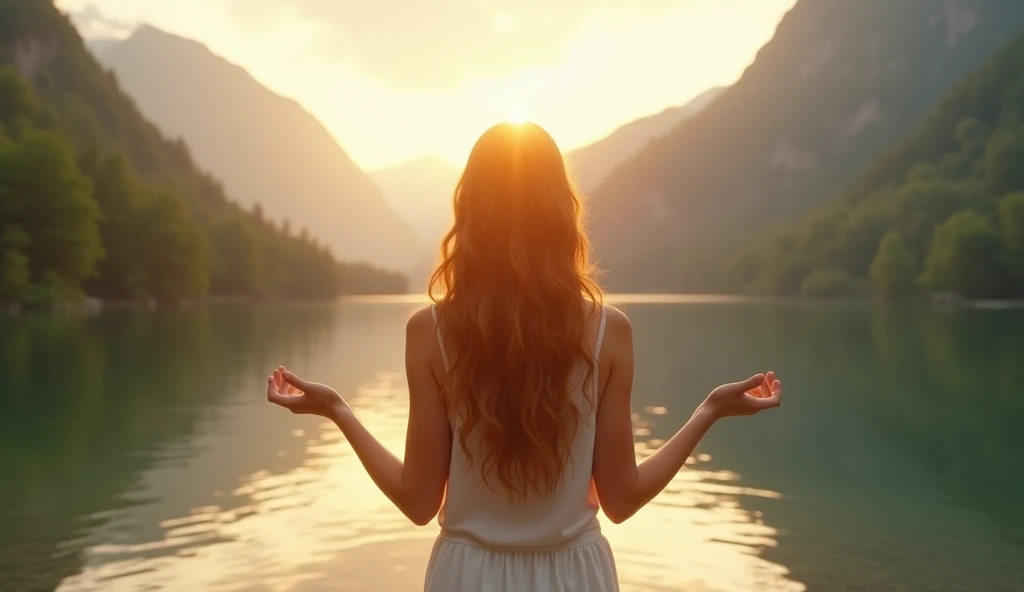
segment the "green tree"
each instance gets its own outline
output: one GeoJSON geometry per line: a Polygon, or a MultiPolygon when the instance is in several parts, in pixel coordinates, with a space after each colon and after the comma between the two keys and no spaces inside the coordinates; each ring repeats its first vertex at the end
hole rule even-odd
{"type": "Polygon", "coordinates": [[[0,122],[11,124],[20,116],[30,120],[34,119],[39,108],[39,104],[32,88],[27,81],[14,70],[10,68],[0,68],[0,122]]]}
{"type": "MultiPolygon", "coordinates": [[[[969,207],[974,199],[970,183],[951,183],[941,180],[929,182],[908,183],[895,192],[893,199],[895,224],[890,222],[887,226],[899,230],[907,245],[915,255],[923,259],[928,252],[935,228],[953,214],[969,207]]],[[[875,242],[872,258],[876,253],[879,242],[875,242]]],[[[885,232],[878,236],[879,241],[885,232]]]]}
{"type": "Polygon", "coordinates": [[[998,196],[1017,191],[1024,191],[1024,135],[1016,130],[1000,129],[992,135],[986,148],[983,163],[986,184],[991,193],[998,196]]]}
{"type": "Polygon", "coordinates": [[[1007,196],[1001,201],[999,211],[1000,228],[1005,246],[1005,262],[1007,273],[1015,287],[1018,295],[1024,293],[1024,193],[1016,193],[1007,196]]]}
{"type": "Polygon", "coordinates": [[[857,293],[858,287],[855,281],[846,270],[836,267],[815,269],[802,283],[800,289],[801,296],[823,298],[829,298],[851,296],[857,293]]]}
{"type": "Polygon", "coordinates": [[[925,264],[925,270],[919,280],[922,286],[931,290],[955,292],[967,297],[990,297],[998,293],[1002,283],[999,263],[1002,247],[999,235],[991,222],[976,212],[965,210],[952,216],[936,229],[932,248],[925,264]]]}
{"type": "Polygon", "coordinates": [[[957,125],[954,131],[954,135],[963,152],[970,154],[979,155],[984,152],[987,141],[992,132],[991,127],[982,123],[973,117],[969,117],[961,120],[957,125]]]}
{"type": "Polygon", "coordinates": [[[886,234],[879,246],[878,252],[871,266],[870,273],[875,295],[888,300],[894,300],[906,297],[913,293],[915,287],[914,280],[917,273],[917,263],[913,252],[909,249],[898,231],[893,230],[886,234]]]}
{"type": "Polygon", "coordinates": [[[134,299],[146,296],[148,289],[148,277],[139,247],[146,239],[142,232],[143,189],[132,173],[126,160],[121,153],[114,153],[104,158],[89,150],[80,158],[84,171],[93,178],[95,198],[104,213],[100,228],[107,257],[100,263],[98,276],[87,285],[90,292],[103,298],[134,299]]]}
{"type": "Polygon", "coordinates": [[[244,218],[236,217],[217,226],[210,235],[215,251],[215,268],[213,280],[213,288],[216,293],[235,296],[257,296],[263,292],[263,264],[260,244],[255,234],[244,218]]]}
{"type": "Polygon", "coordinates": [[[92,275],[103,253],[98,227],[100,211],[91,195],[91,183],[79,171],[72,151],[60,135],[53,132],[28,132],[14,147],[0,153],[0,221],[19,227],[32,238],[25,252],[33,278],[42,278],[46,273],[50,284],[63,286],[70,294],[78,292],[82,281],[92,275]]]}
{"type": "Polygon", "coordinates": [[[890,216],[887,203],[862,207],[855,210],[848,216],[839,229],[833,250],[822,254],[828,257],[828,261],[823,263],[831,263],[861,277],[865,277],[880,240],[890,226],[890,216]]]}
{"type": "Polygon", "coordinates": [[[775,235],[763,256],[758,275],[744,288],[757,293],[785,296],[798,294],[802,282],[813,269],[813,262],[810,256],[801,252],[799,248],[800,236],[794,232],[783,232],[775,235]]]}
{"type": "Polygon", "coordinates": [[[210,269],[207,246],[203,235],[189,218],[181,202],[168,193],[160,193],[146,206],[141,218],[145,249],[143,263],[148,279],[148,287],[150,295],[162,302],[177,302],[182,300],[199,298],[205,295],[210,283],[210,269]]]}
{"type": "Polygon", "coordinates": [[[12,226],[8,226],[0,231],[0,302],[19,302],[25,300],[30,286],[30,279],[29,262],[25,252],[30,242],[29,236],[19,228],[12,226]]]}

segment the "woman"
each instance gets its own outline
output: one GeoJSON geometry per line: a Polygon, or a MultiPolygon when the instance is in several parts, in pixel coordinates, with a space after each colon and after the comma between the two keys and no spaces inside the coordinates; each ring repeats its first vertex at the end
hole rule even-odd
{"type": "Polygon", "coordinates": [[[781,404],[781,384],[771,372],[714,389],[680,432],[638,466],[634,451],[630,404],[633,364],[631,326],[625,314],[603,305],[601,291],[590,275],[580,200],[568,178],[562,155],[552,138],[537,125],[500,124],[487,131],[476,143],[454,195],[454,226],[443,241],[441,260],[428,289],[435,304],[415,312],[407,323],[406,363],[410,408],[404,463],[391,454],[361,424],[345,401],[329,386],[305,381],[280,366],[268,379],[268,400],[297,413],[321,415],[335,421],[382,492],[416,525],[426,525],[437,515],[442,531],[434,546],[424,587],[432,591],[618,590],[613,553],[599,529],[598,508],[614,523],[623,522],[656,496],[674,477],[710,426],[722,417],[752,414],[781,404]]]}

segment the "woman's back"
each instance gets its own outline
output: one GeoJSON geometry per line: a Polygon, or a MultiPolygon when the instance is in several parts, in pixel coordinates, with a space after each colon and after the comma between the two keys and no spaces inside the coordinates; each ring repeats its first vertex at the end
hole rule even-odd
{"type": "MultiPolygon", "coordinates": [[[[590,360],[578,360],[570,381],[569,396],[579,412],[570,447],[570,460],[564,468],[561,482],[551,496],[535,496],[520,502],[511,499],[508,493],[485,479],[479,462],[474,463],[470,457],[481,458],[484,454],[478,438],[469,437],[470,454],[453,442],[446,497],[439,516],[439,523],[448,538],[500,548],[557,548],[595,539],[600,530],[597,515],[599,505],[592,478],[592,470],[598,400],[599,357],[604,338],[607,310],[602,307],[599,315],[594,315],[586,333],[593,352],[593,379],[586,380],[591,369],[590,360]]],[[[437,327],[438,340],[447,370],[448,358],[441,327],[437,327]]],[[[459,420],[457,414],[450,414],[453,435],[459,433],[459,420]]],[[[431,310],[437,323],[436,306],[431,310]]]]}
{"type": "MultiPolygon", "coordinates": [[[[466,449],[459,445],[460,421],[457,413],[448,412],[453,438],[446,494],[438,518],[442,531],[435,545],[426,575],[426,591],[468,590],[585,590],[599,592],[618,590],[617,577],[611,549],[601,532],[597,517],[599,502],[592,477],[599,392],[599,362],[607,320],[607,309],[602,308],[588,320],[586,335],[591,359],[578,359],[571,375],[566,393],[579,413],[572,421],[568,461],[562,469],[560,479],[549,495],[535,495],[517,500],[498,484],[486,478],[479,459],[486,454],[478,434],[470,433],[466,449]]],[[[443,328],[438,324],[436,307],[432,307],[438,343],[447,372],[449,360],[443,337],[443,328]]]]}
{"type": "Polygon", "coordinates": [[[397,459],[374,438],[333,388],[302,380],[280,367],[268,379],[268,399],[296,413],[312,413],[331,418],[343,432],[375,483],[414,524],[427,525],[437,515],[442,528],[429,562],[425,589],[448,592],[468,591],[607,592],[619,589],[611,550],[595,518],[599,507],[612,522],[625,521],[661,491],[681,468],[705,432],[720,417],[751,414],[781,403],[781,385],[771,373],[717,388],[682,429],[638,466],[634,448],[630,403],[633,375],[632,328],[622,312],[602,306],[601,290],[592,277],[581,200],[567,174],[561,152],[549,135],[536,125],[501,124],[487,131],[475,145],[453,196],[454,224],[442,243],[440,260],[428,290],[435,305],[417,312],[407,322],[406,371],[409,387],[409,418],[404,461],[397,459]]]}

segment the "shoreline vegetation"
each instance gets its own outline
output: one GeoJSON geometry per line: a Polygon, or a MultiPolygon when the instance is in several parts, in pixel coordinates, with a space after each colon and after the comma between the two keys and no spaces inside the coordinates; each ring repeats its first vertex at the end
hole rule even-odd
{"type": "Polygon", "coordinates": [[[913,300],[926,296],[940,306],[956,306],[959,301],[1011,302],[1024,297],[1024,150],[1024,34],[1019,34],[947,94],[906,139],[880,154],[846,192],[800,219],[772,229],[749,243],[720,267],[725,277],[725,289],[764,294],[833,297],[864,294],[890,300],[913,300]]]}
{"type": "MultiPolygon", "coordinates": [[[[24,313],[61,314],[95,314],[119,310],[151,311],[211,306],[251,305],[255,304],[328,306],[343,302],[354,303],[392,303],[413,304],[430,302],[426,294],[410,293],[345,294],[332,298],[274,298],[219,296],[171,302],[162,302],[155,299],[141,300],[107,300],[91,297],[74,300],[56,301],[38,305],[25,305],[15,302],[0,302],[0,316],[17,316],[24,313]]],[[[643,294],[618,294],[610,293],[605,295],[606,302],[613,304],[644,304],[648,305],[669,304],[719,304],[760,303],[771,301],[801,304],[836,304],[849,303],[885,306],[926,305],[934,310],[950,311],[966,309],[983,310],[1024,310],[1024,299],[969,299],[956,294],[940,293],[931,294],[927,300],[909,301],[893,301],[865,296],[840,298],[806,296],[784,297],[718,294],[653,293],[643,294]]]]}
{"type": "MultiPolygon", "coordinates": [[[[171,139],[143,117],[132,100],[123,93],[115,76],[97,62],[68,18],[47,0],[21,0],[0,4],[0,309],[92,307],[94,302],[157,302],[170,304],[218,298],[287,299],[332,299],[347,293],[400,293],[409,290],[408,277],[363,263],[342,261],[306,228],[266,216],[261,206],[244,207],[227,194],[220,182],[198,166],[183,141],[171,139]]],[[[323,199],[346,199],[344,195],[328,194],[323,199]]]]}

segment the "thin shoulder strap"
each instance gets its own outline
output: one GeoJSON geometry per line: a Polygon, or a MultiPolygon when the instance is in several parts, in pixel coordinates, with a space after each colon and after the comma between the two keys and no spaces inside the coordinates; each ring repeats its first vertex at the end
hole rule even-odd
{"type": "MultiPolygon", "coordinates": [[[[449,370],[449,362],[444,343],[440,328],[436,304],[431,305],[431,311],[435,326],[435,332],[442,356],[442,357],[446,372],[449,370]]],[[[602,333],[603,331],[603,321],[602,323],[602,333]]]]}
{"type": "Polygon", "coordinates": [[[604,337],[607,314],[607,307],[602,306],[601,316],[597,340],[594,352],[595,361],[599,360],[604,337]]]}

